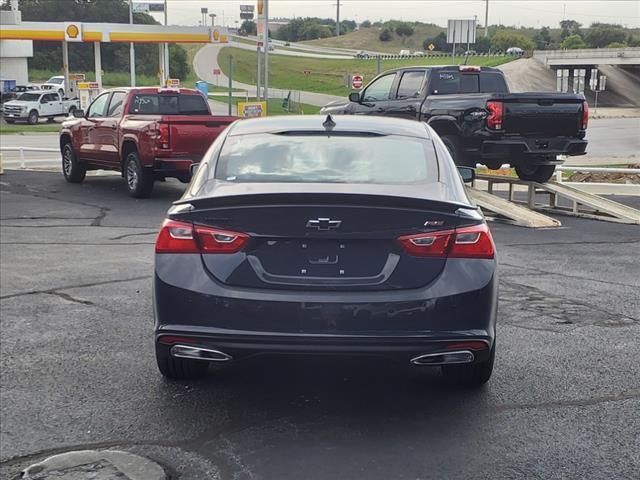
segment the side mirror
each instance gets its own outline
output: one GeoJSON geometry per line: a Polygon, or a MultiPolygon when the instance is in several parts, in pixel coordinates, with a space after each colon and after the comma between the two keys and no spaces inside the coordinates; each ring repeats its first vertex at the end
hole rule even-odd
{"type": "Polygon", "coordinates": [[[83,118],[85,117],[85,113],[84,110],[80,109],[74,109],[72,113],[73,117],[78,118],[83,118]]]}
{"type": "Polygon", "coordinates": [[[190,167],[190,173],[192,177],[197,173],[200,163],[192,163],[190,167]]]}
{"type": "Polygon", "coordinates": [[[348,97],[350,102],[359,103],[361,100],[360,93],[358,92],[351,92],[348,97]]]}
{"type": "Polygon", "coordinates": [[[470,183],[474,181],[475,179],[475,169],[470,167],[460,166],[457,167],[457,168],[460,175],[464,183],[470,183]]]}

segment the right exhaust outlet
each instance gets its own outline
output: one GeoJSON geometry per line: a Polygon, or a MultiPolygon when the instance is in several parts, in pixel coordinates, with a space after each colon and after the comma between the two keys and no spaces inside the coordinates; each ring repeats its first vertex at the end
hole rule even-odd
{"type": "Polygon", "coordinates": [[[410,360],[410,362],[415,365],[422,366],[432,366],[452,364],[459,364],[470,363],[474,361],[475,357],[473,352],[469,350],[460,350],[454,351],[432,353],[421,355],[410,360]]]}

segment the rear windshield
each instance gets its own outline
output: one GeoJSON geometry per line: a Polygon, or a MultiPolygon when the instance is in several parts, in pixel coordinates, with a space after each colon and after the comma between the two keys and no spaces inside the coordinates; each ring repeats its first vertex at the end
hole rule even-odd
{"type": "Polygon", "coordinates": [[[41,95],[40,93],[23,93],[16,98],[22,101],[26,101],[29,102],[38,101],[41,95]]]}
{"type": "Polygon", "coordinates": [[[205,98],[199,94],[139,94],[134,96],[129,108],[129,113],[133,114],[164,115],[209,115],[209,110],[205,98]]]}
{"type": "Polygon", "coordinates": [[[215,171],[215,178],[232,182],[270,182],[411,184],[436,181],[438,173],[436,157],[432,140],[400,136],[376,136],[306,135],[251,134],[242,136],[229,136],[222,149],[215,171]]]}
{"type": "Polygon", "coordinates": [[[438,94],[479,93],[508,93],[506,84],[502,75],[498,73],[487,72],[473,73],[463,73],[452,71],[437,71],[432,74],[431,83],[431,94],[438,94]]]}

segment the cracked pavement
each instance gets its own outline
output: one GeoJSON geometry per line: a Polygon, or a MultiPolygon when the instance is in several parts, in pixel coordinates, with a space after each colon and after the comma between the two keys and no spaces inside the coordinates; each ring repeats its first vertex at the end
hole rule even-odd
{"type": "MultiPolygon", "coordinates": [[[[156,370],[152,342],[151,280],[154,236],[170,203],[181,195],[184,186],[176,182],[159,183],[151,200],[129,199],[119,177],[90,177],[81,185],[66,184],[59,173],[6,171],[0,178],[0,370],[0,478],[13,478],[26,466],[54,453],[83,448],[114,448],[146,456],[163,465],[174,478],[268,479],[277,478],[333,479],[520,478],[636,478],[640,467],[640,294],[640,227],[561,217],[562,229],[532,230],[501,224],[491,224],[499,253],[501,284],[496,370],[487,388],[474,392],[444,386],[436,370],[411,370],[372,361],[267,359],[212,373],[205,381],[166,382],[156,370]]],[[[625,200],[640,208],[638,199],[625,200]]]]}

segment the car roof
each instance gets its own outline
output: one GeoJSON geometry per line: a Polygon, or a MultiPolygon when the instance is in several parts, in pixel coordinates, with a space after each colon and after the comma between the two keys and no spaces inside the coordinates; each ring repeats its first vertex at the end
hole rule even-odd
{"type": "MultiPolygon", "coordinates": [[[[381,73],[381,75],[389,73],[410,70],[418,68],[421,69],[441,69],[448,70],[459,71],[461,65],[414,65],[412,66],[405,66],[387,70],[381,73]]],[[[481,72],[500,72],[500,70],[496,68],[490,67],[480,66],[481,72]]],[[[463,65],[469,67],[474,65],[463,65]]]]}
{"type": "Polygon", "coordinates": [[[229,136],[234,136],[265,133],[283,133],[292,132],[309,133],[313,132],[320,133],[328,131],[336,133],[343,132],[382,135],[396,135],[423,138],[431,138],[423,123],[411,120],[374,116],[331,115],[331,119],[335,126],[329,130],[322,125],[330,117],[326,115],[293,115],[291,116],[279,116],[240,120],[234,123],[229,132],[229,136]]]}

